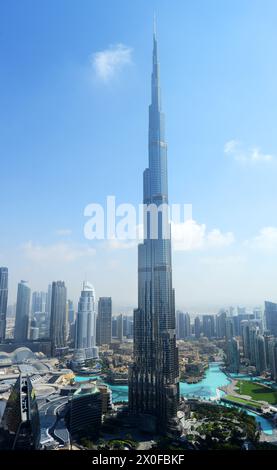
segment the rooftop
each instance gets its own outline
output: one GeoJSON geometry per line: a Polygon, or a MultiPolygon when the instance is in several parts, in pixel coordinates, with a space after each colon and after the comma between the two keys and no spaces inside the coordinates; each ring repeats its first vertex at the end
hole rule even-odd
{"type": "Polygon", "coordinates": [[[81,396],[95,394],[99,392],[99,388],[94,384],[89,383],[85,383],[80,386],[73,395],[73,399],[78,398],[81,396]]]}

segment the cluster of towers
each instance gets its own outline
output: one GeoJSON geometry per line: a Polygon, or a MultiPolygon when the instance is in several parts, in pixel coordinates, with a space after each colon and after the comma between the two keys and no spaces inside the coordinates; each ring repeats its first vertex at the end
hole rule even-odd
{"type": "Polygon", "coordinates": [[[264,315],[260,308],[255,308],[249,312],[243,307],[238,307],[235,315],[234,309],[220,311],[217,315],[208,315],[196,316],[193,323],[189,314],[177,311],[176,316],[176,325],[177,339],[187,339],[205,337],[209,339],[225,339],[225,347],[228,371],[238,373],[241,367],[251,367],[255,373],[262,375],[265,373],[269,373],[272,379],[277,381],[277,303],[265,301],[264,315]]]}
{"type": "MultiPolygon", "coordinates": [[[[83,357],[84,359],[98,357],[98,345],[111,343],[112,331],[112,302],[111,297],[100,297],[98,301],[98,313],[94,288],[88,281],[83,282],[75,319],[74,303],[67,297],[67,289],[64,281],[54,281],[48,287],[48,292],[32,292],[27,282],[23,280],[18,283],[13,339],[16,344],[23,344],[29,341],[36,341],[42,339],[49,339],[51,343],[51,351],[53,355],[60,354],[66,349],[69,341],[73,343],[78,355],[83,357]]],[[[0,344],[5,340],[8,305],[8,268],[0,266],[0,344]]]]}

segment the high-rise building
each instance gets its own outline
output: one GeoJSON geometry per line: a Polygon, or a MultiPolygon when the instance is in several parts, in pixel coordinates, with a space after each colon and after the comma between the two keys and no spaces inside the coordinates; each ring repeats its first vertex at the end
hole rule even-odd
{"type": "Polygon", "coordinates": [[[112,330],[111,332],[112,324],[112,301],[111,297],[100,297],[98,303],[98,311],[96,327],[97,331],[97,345],[102,345],[106,344],[107,345],[111,344],[112,330]]]}
{"type": "Polygon", "coordinates": [[[0,435],[0,449],[27,450],[34,450],[39,449],[40,443],[40,422],[38,408],[35,394],[29,377],[23,377],[21,374],[17,379],[15,384],[11,392],[5,408],[1,424],[0,435]]]}
{"type": "Polygon", "coordinates": [[[269,332],[276,337],[277,337],[277,304],[272,302],[266,301],[265,302],[265,313],[266,327],[269,332]]]}
{"type": "Polygon", "coordinates": [[[27,282],[22,280],[18,285],[17,295],[16,312],[15,326],[14,333],[14,337],[15,341],[20,342],[25,342],[28,338],[29,321],[30,313],[30,303],[31,291],[27,284],[27,282]]]}
{"type": "Polygon", "coordinates": [[[31,323],[30,327],[29,336],[30,340],[34,340],[39,338],[44,338],[48,337],[49,333],[49,325],[46,312],[47,294],[46,292],[40,292],[36,291],[32,293],[31,318],[31,323]]]}
{"type": "Polygon", "coordinates": [[[250,364],[254,366],[256,365],[256,337],[259,333],[259,330],[257,326],[253,325],[250,326],[249,335],[249,354],[250,364]]]}
{"type": "Polygon", "coordinates": [[[215,337],[215,319],[214,315],[203,315],[203,335],[210,339],[214,337],[215,337]]]}
{"type": "Polygon", "coordinates": [[[246,359],[250,359],[250,325],[248,321],[246,320],[247,321],[242,321],[241,325],[242,333],[243,350],[243,354],[246,359]]]}
{"type": "MultiPolygon", "coordinates": [[[[112,318],[112,338],[117,338],[117,318],[118,317],[114,316],[112,318]]],[[[99,341],[99,340],[98,336],[97,339],[97,345],[99,341]]],[[[98,326],[97,328],[97,335],[98,333],[98,326]]]]}
{"type": "Polygon", "coordinates": [[[226,337],[226,323],[227,315],[226,311],[220,311],[220,312],[216,317],[216,334],[217,338],[222,338],[226,337]]]}
{"type": "Polygon", "coordinates": [[[144,172],[143,178],[144,184],[144,202],[145,206],[144,241],[138,248],[138,308],[134,312],[134,362],[130,369],[129,380],[129,410],[145,422],[146,415],[154,429],[157,425],[165,432],[175,427],[179,400],[179,383],[178,350],[176,346],[174,293],[172,287],[172,272],[170,226],[167,212],[162,210],[168,204],[167,171],[167,145],[165,141],[164,126],[164,115],[161,109],[161,103],[156,35],[154,32],[153,51],[152,98],[149,110],[149,151],[149,166],[144,172]],[[156,225],[153,217],[156,208],[156,225]]]}
{"type": "Polygon", "coordinates": [[[231,339],[235,336],[236,330],[234,322],[234,317],[227,317],[226,320],[226,338],[227,340],[231,339]]]}
{"type": "Polygon", "coordinates": [[[259,334],[257,334],[255,338],[255,360],[257,373],[260,375],[264,372],[265,372],[267,366],[266,361],[266,356],[265,341],[263,336],[259,334]]]}
{"type": "Polygon", "coordinates": [[[123,339],[123,315],[121,314],[117,316],[117,337],[122,343],[123,339]]]}
{"type": "Polygon", "coordinates": [[[239,342],[237,338],[233,337],[227,341],[227,360],[228,370],[233,373],[238,373],[240,368],[240,353],[239,342]]]}
{"type": "Polygon", "coordinates": [[[8,268],[6,267],[0,267],[0,343],[5,339],[6,325],[7,306],[8,298],[8,268]]]}
{"type": "Polygon", "coordinates": [[[45,313],[46,309],[47,293],[45,292],[38,292],[36,291],[32,293],[32,305],[31,310],[32,316],[37,313],[45,313]]]}
{"type": "Polygon", "coordinates": [[[199,339],[201,335],[202,329],[201,325],[201,321],[199,317],[197,317],[199,316],[195,317],[194,324],[194,330],[195,338],[199,339]]]}
{"type": "Polygon", "coordinates": [[[133,334],[133,318],[129,316],[124,316],[123,319],[123,336],[127,337],[128,338],[132,338],[133,334]]]}
{"type": "Polygon", "coordinates": [[[263,335],[265,344],[265,348],[266,362],[266,366],[269,367],[270,357],[270,345],[273,340],[274,340],[274,336],[269,334],[269,332],[265,331],[263,335]]]}
{"type": "Polygon", "coordinates": [[[268,364],[272,379],[276,381],[277,381],[277,339],[275,338],[274,338],[270,340],[269,345],[269,362],[268,364]]]}
{"type": "Polygon", "coordinates": [[[176,325],[176,335],[177,339],[185,339],[191,336],[191,330],[190,315],[187,313],[185,313],[178,311],[176,315],[177,320],[176,325]]]}
{"type": "Polygon", "coordinates": [[[66,310],[67,292],[66,287],[64,281],[54,281],[52,284],[51,307],[50,330],[50,337],[52,350],[52,354],[56,354],[60,350],[66,347],[66,310]]]}
{"type": "Polygon", "coordinates": [[[70,402],[69,411],[67,418],[68,427],[73,440],[79,440],[82,438],[94,439],[98,437],[101,425],[102,417],[102,396],[100,390],[95,384],[87,383],[81,385],[73,395],[70,402]]]}
{"type": "Polygon", "coordinates": [[[97,352],[96,343],[96,317],[95,296],[95,292],[93,286],[85,280],[81,293],[78,305],[78,311],[76,321],[75,344],[75,350],[84,350],[84,358],[89,359],[98,356],[97,352]]]}
{"type": "Polygon", "coordinates": [[[180,311],[177,311],[176,314],[176,335],[177,339],[184,339],[185,337],[185,324],[184,313],[180,311]]]}
{"type": "Polygon", "coordinates": [[[75,320],[75,315],[73,301],[68,299],[67,301],[68,307],[68,321],[71,326],[72,322],[73,324],[75,320]]]}
{"type": "Polygon", "coordinates": [[[48,315],[49,320],[50,322],[51,310],[51,305],[52,289],[52,284],[50,284],[49,283],[47,292],[46,307],[46,312],[48,315]]]}

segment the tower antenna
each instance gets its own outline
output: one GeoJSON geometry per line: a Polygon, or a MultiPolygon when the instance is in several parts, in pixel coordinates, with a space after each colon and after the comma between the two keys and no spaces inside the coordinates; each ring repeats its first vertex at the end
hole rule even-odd
{"type": "Polygon", "coordinates": [[[153,20],[153,32],[155,39],[157,35],[157,23],[156,18],[156,14],[154,11],[153,20]]]}

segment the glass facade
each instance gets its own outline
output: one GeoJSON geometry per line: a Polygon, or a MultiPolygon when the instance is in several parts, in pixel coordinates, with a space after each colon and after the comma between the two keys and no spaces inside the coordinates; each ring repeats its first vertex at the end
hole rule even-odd
{"type": "Polygon", "coordinates": [[[144,193],[143,198],[147,210],[151,205],[155,205],[158,213],[157,237],[153,238],[150,225],[153,221],[149,213],[144,219],[144,242],[138,246],[138,307],[134,313],[134,363],[130,369],[129,378],[129,405],[130,411],[138,415],[151,415],[156,425],[162,425],[165,432],[176,427],[176,417],[179,400],[179,385],[178,352],[176,345],[174,293],[172,286],[172,275],[170,225],[167,212],[160,210],[163,205],[168,203],[167,166],[167,145],[165,141],[164,126],[164,116],[161,109],[159,78],[159,66],[157,54],[157,40],[154,34],[153,53],[152,90],[152,97],[149,109],[149,133],[148,137],[149,167],[144,171],[143,180],[144,193]]]}
{"type": "Polygon", "coordinates": [[[30,303],[31,291],[28,286],[26,281],[21,281],[18,285],[17,295],[16,314],[15,324],[14,337],[15,341],[20,342],[25,342],[28,338],[28,334],[30,315],[30,303]]]}
{"type": "Polygon", "coordinates": [[[57,281],[52,283],[51,300],[51,307],[50,330],[50,336],[52,347],[52,354],[55,354],[56,349],[64,348],[66,345],[66,314],[67,296],[67,292],[64,281],[57,281]]]}

